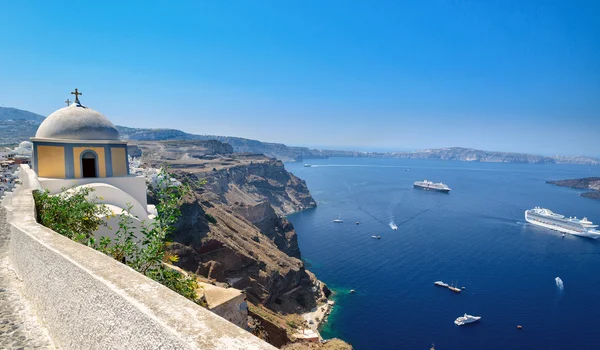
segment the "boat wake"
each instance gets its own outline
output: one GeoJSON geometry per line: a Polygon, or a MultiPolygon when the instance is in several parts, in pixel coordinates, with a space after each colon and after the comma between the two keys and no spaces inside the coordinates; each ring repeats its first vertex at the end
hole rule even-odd
{"type": "Polygon", "coordinates": [[[564,291],[564,285],[562,279],[560,277],[556,277],[555,279],[556,285],[560,293],[564,291]]]}
{"type": "Polygon", "coordinates": [[[433,209],[437,209],[447,204],[445,203],[443,203],[436,206],[429,208],[427,208],[417,213],[411,217],[403,221],[398,225],[401,226],[413,220],[419,216],[433,209]]]}
{"type": "Polygon", "coordinates": [[[395,224],[393,220],[389,223],[390,228],[393,230],[397,230],[398,226],[395,224]]]}

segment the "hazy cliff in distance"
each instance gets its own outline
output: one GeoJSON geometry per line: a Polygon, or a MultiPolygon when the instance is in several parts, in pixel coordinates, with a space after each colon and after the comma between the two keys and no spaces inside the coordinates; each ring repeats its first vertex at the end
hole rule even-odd
{"type": "MultiPolygon", "coordinates": [[[[215,140],[232,145],[234,152],[262,154],[285,162],[294,161],[300,162],[312,159],[335,157],[394,158],[407,159],[431,159],[482,162],[511,163],[560,164],[573,164],[600,165],[600,159],[586,156],[543,156],[521,153],[487,151],[470,148],[454,147],[422,150],[411,152],[370,152],[312,149],[305,147],[288,146],[280,143],[272,143],[237,137],[210,135],[197,135],[174,129],[158,129],[136,128],[117,126],[122,138],[133,141],[191,140],[215,140]]],[[[43,117],[34,113],[16,109],[0,107],[0,144],[13,145],[35,135],[38,126],[43,117]],[[22,119],[14,119],[18,117],[22,119]]]]}
{"type": "Polygon", "coordinates": [[[195,135],[172,129],[141,129],[118,127],[122,136],[131,140],[172,140],[176,139],[183,140],[217,140],[231,145],[235,152],[245,152],[262,154],[285,161],[303,161],[309,159],[336,157],[394,158],[409,159],[430,159],[504,163],[575,164],[600,165],[600,160],[592,157],[580,156],[569,157],[565,156],[543,156],[520,153],[486,151],[469,148],[455,147],[423,150],[411,152],[367,152],[311,149],[306,147],[295,147],[277,143],[270,143],[236,137],[208,135],[195,135]]]}

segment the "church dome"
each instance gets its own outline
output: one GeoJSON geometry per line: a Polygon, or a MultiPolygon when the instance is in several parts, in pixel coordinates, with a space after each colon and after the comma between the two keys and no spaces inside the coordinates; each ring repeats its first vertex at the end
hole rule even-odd
{"type": "Polygon", "coordinates": [[[91,140],[120,140],[118,131],[114,125],[102,114],[92,109],[77,103],[75,103],[67,107],[59,109],[46,118],[41,124],[38,129],[35,138],[52,139],[91,140]]]}

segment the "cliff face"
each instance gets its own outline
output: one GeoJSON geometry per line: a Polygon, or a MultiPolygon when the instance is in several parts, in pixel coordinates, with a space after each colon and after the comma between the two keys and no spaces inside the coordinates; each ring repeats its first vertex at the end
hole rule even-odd
{"type": "Polygon", "coordinates": [[[285,217],[278,216],[269,201],[263,201],[253,205],[242,203],[232,207],[235,212],[249,221],[255,226],[276,245],[278,249],[293,257],[300,259],[301,257],[296,234],[292,225],[285,217]]]}
{"type": "Polygon", "coordinates": [[[296,234],[293,227],[282,215],[316,206],[304,182],[285,170],[282,162],[261,155],[241,154],[220,154],[221,146],[216,145],[209,151],[203,141],[193,141],[195,156],[181,156],[185,153],[190,154],[190,142],[169,141],[149,144],[143,143],[136,144],[143,151],[143,162],[155,166],[166,160],[174,177],[192,184],[205,180],[205,185],[194,188],[194,194],[188,198],[182,208],[182,216],[169,249],[180,258],[177,265],[187,270],[246,291],[249,301],[283,313],[301,312],[316,306],[318,300],[325,297],[319,288],[313,288],[319,284],[314,275],[306,271],[300,257],[296,234]],[[199,147],[204,149],[200,155],[199,147]]]}
{"type": "Polygon", "coordinates": [[[581,196],[589,198],[600,199],[600,177],[587,177],[589,178],[573,179],[562,180],[554,181],[547,181],[548,184],[553,184],[558,186],[569,187],[578,189],[582,189],[593,190],[589,192],[582,193],[581,196]]]}
{"type": "Polygon", "coordinates": [[[255,209],[239,209],[240,213],[248,215],[248,219],[252,222],[259,222],[263,216],[270,216],[269,209],[263,209],[263,202],[267,202],[277,215],[284,215],[316,206],[315,201],[310,195],[305,182],[285,170],[283,163],[263,156],[242,156],[237,166],[231,158],[227,160],[230,166],[221,167],[206,174],[205,178],[208,182],[205,187],[207,191],[217,195],[221,202],[231,205],[246,207],[259,207],[255,209]]]}
{"type": "Polygon", "coordinates": [[[182,208],[182,216],[170,250],[181,258],[177,265],[187,270],[220,282],[226,282],[236,288],[245,290],[250,301],[257,304],[261,304],[286,313],[301,311],[306,307],[314,307],[321,296],[313,294],[311,288],[316,282],[305,270],[302,261],[279,250],[272,240],[261,233],[259,229],[227,207],[210,203],[201,195],[196,194],[188,199],[182,208]],[[297,302],[298,298],[307,299],[304,306],[297,302]]]}
{"type": "Polygon", "coordinates": [[[204,177],[207,181],[205,188],[208,196],[221,203],[225,204],[238,215],[244,218],[258,228],[262,234],[266,236],[282,251],[293,257],[300,258],[296,234],[290,222],[282,216],[298,211],[317,206],[308,190],[304,181],[285,170],[282,162],[263,157],[254,156],[246,159],[243,164],[219,168],[206,173],[204,177]]]}

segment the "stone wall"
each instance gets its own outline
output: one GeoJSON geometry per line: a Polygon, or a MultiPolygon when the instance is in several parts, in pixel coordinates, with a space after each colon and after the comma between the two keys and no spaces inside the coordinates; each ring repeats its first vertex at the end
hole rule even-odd
{"type": "Polygon", "coordinates": [[[25,293],[56,346],[63,349],[273,349],[273,347],[220,317],[186,299],[178,294],[109,257],[58,234],[36,223],[32,188],[39,188],[35,174],[25,165],[20,171],[21,185],[3,200],[3,205],[8,209],[10,237],[8,255],[10,267],[17,275],[25,293]]]}

